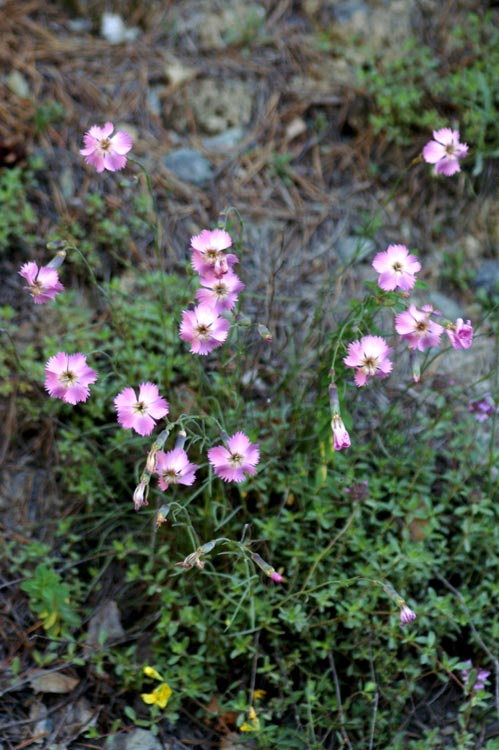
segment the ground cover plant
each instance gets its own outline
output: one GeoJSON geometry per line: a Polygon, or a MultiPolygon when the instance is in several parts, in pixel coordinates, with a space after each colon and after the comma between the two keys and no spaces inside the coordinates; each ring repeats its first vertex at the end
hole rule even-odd
{"type": "MultiPolygon", "coordinates": [[[[289,218],[289,204],[317,206],[318,196],[307,177],[348,152],[327,147],[344,114],[324,126],[327,109],[314,95],[305,109],[288,109],[315,143],[301,142],[300,152],[282,151],[278,137],[262,155],[244,150],[219,166],[238,176],[238,188],[205,204],[199,189],[162,173],[147,123],[123,124],[117,103],[98,116],[83,105],[65,137],[60,118],[34,118],[37,143],[56,142],[61,171],[50,177],[50,149],[32,155],[27,171],[3,167],[4,184],[19,185],[19,215],[13,211],[13,187],[5,199],[6,298],[2,311],[3,347],[0,362],[6,433],[2,498],[11,495],[3,517],[2,596],[5,602],[1,722],[1,737],[6,746],[113,746],[117,735],[182,747],[397,748],[496,748],[499,707],[496,543],[498,370],[497,290],[493,284],[472,293],[456,249],[442,270],[431,253],[482,188],[487,169],[473,171],[490,134],[470,138],[460,101],[450,115],[441,107],[432,123],[409,118],[404,142],[375,122],[386,143],[406,146],[398,163],[384,162],[379,199],[356,210],[348,253],[340,253],[341,230],[326,251],[335,257],[321,266],[321,228],[332,206],[311,231],[303,215],[289,218]],[[256,223],[259,209],[270,220],[281,213],[303,229],[298,241],[256,223]],[[417,217],[433,217],[413,240],[404,218],[409,194],[417,217]],[[441,269],[449,295],[436,299],[432,289],[441,269]],[[82,193],[70,193],[70,181],[82,181],[82,193]],[[41,213],[34,241],[33,211],[41,213]]],[[[286,5],[252,10],[249,34],[235,24],[222,35],[236,61],[279,48],[274,24],[314,23],[286,5]]],[[[148,25],[173,40],[169,13],[148,16],[139,6],[127,25],[148,25]]],[[[40,16],[15,17],[29,31],[40,16]]],[[[406,128],[393,113],[384,113],[392,128],[406,128]]],[[[56,6],[48,19],[56,25],[63,10],[56,6]]],[[[307,53],[316,62],[317,37],[307,53]]],[[[351,152],[366,147],[359,137],[351,152]]]]}

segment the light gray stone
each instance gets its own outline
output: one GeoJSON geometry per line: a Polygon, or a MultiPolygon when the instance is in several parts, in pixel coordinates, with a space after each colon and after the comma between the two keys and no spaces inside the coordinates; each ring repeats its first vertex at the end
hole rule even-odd
{"type": "Polygon", "coordinates": [[[499,283],[499,259],[491,259],[489,260],[485,260],[479,268],[473,281],[473,286],[479,289],[481,288],[486,290],[490,294],[491,294],[497,291],[499,283]]]}
{"type": "Polygon", "coordinates": [[[163,160],[164,166],[172,172],[183,181],[198,185],[204,184],[213,178],[214,173],[210,162],[201,154],[197,150],[190,148],[181,148],[173,151],[166,155],[163,160]]]}
{"type": "Polygon", "coordinates": [[[216,153],[223,153],[227,150],[235,148],[244,137],[244,129],[237,127],[233,127],[219,134],[210,137],[204,138],[202,142],[204,147],[209,151],[216,153]]]}
{"type": "Polygon", "coordinates": [[[159,739],[150,732],[141,728],[135,728],[132,732],[122,733],[108,738],[105,746],[107,750],[164,750],[163,746],[159,739]]]}
{"type": "Polygon", "coordinates": [[[336,244],[335,249],[341,260],[345,263],[349,263],[353,261],[358,261],[375,252],[376,247],[374,242],[370,239],[356,236],[346,236],[339,239],[336,244]]]}

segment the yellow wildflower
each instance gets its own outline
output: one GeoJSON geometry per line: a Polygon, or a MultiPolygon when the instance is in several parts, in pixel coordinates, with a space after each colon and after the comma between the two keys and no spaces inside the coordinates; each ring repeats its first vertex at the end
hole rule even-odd
{"type": "Polygon", "coordinates": [[[165,708],[172,693],[171,688],[165,683],[163,683],[155,689],[152,693],[145,694],[141,694],[141,698],[146,704],[159,706],[159,708],[165,708]]]}
{"type": "Polygon", "coordinates": [[[148,666],[144,666],[143,670],[145,675],[153,679],[160,681],[164,680],[157,670],[152,667],[148,666]]]}
{"type": "Polygon", "coordinates": [[[253,706],[250,706],[248,713],[248,721],[243,723],[240,727],[240,731],[245,732],[256,732],[260,731],[260,723],[255,710],[253,706]]]}

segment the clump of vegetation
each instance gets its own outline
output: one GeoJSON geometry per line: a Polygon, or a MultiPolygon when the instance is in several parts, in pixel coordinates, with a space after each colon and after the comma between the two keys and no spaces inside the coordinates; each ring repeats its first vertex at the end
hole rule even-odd
{"type": "Polygon", "coordinates": [[[473,147],[478,167],[484,158],[496,157],[499,152],[499,142],[496,125],[499,111],[499,33],[493,11],[488,11],[483,18],[475,13],[469,14],[466,20],[449,29],[449,38],[445,49],[438,50],[424,44],[415,38],[405,43],[397,55],[392,48],[386,58],[380,54],[358,71],[359,79],[372,100],[373,107],[370,119],[376,133],[384,133],[390,141],[402,146],[409,146],[415,134],[445,126],[451,117],[459,123],[473,147]]]}
{"type": "Polygon", "coordinates": [[[30,235],[29,231],[33,229],[35,221],[35,213],[27,197],[27,177],[20,166],[7,169],[0,170],[0,252],[5,252],[16,242],[28,243],[34,240],[34,235],[30,235]]]}
{"type": "MultiPolygon", "coordinates": [[[[494,612],[498,604],[497,429],[499,399],[497,297],[476,300],[482,319],[449,321],[432,309],[417,307],[411,295],[425,293],[425,284],[415,278],[423,264],[401,244],[371,258],[364,293],[333,307],[322,289],[302,351],[272,352],[272,331],[247,313],[244,290],[233,306],[222,307],[236,267],[243,278],[252,271],[243,251],[244,227],[236,210],[226,209],[215,228],[193,236],[189,266],[166,274],[152,194],[108,176],[107,190],[121,192],[121,201],[108,201],[97,188],[86,197],[78,220],[65,216],[47,247],[46,279],[60,273],[65,291],[52,284],[43,306],[39,299],[42,277],[24,270],[23,304],[1,308],[5,345],[0,356],[1,394],[12,399],[16,442],[27,455],[36,444],[36,457],[57,479],[54,517],[29,516],[23,533],[7,528],[1,563],[22,603],[22,627],[30,632],[30,647],[8,656],[1,689],[5,707],[18,707],[34,666],[75,671],[87,696],[98,696],[100,713],[82,732],[91,741],[137,725],[167,738],[186,716],[209,732],[226,735],[230,744],[315,750],[336,747],[422,750],[446,747],[494,750],[498,704],[493,689],[499,634],[494,612]],[[158,454],[187,451],[195,481],[186,481],[180,470],[158,471],[158,454]],[[494,353],[493,366],[478,375],[468,364],[478,338],[494,353]],[[245,431],[253,458],[229,451],[231,437],[245,431]],[[192,315],[211,294],[213,316],[193,325],[192,315]],[[34,339],[27,343],[21,325],[27,306],[34,339]],[[153,386],[156,413],[140,394],[144,384],[153,386]],[[135,251],[149,242],[156,250],[152,260],[135,251]],[[79,372],[72,371],[69,356],[77,356],[79,372]],[[218,325],[220,341],[209,338],[218,325]]],[[[443,77],[433,50],[411,45],[402,61],[376,62],[362,74],[378,110],[373,126],[401,145],[417,130],[433,131],[444,125],[438,101],[427,109],[433,79],[437,96],[450,96],[452,75],[443,77]]],[[[431,169],[452,179],[466,157],[458,136],[448,132],[432,145],[431,169]]],[[[99,171],[125,168],[108,161],[115,137],[86,134],[87,164],[99,171]]],[[[474,150],[489,153],[495,136],[480,117],[465,136],[474,150]]],[[[444,260],[444,277],[466,288],[465,260],[459,255],[444,260]]],[[[327,284],[343,288],[353,264],[367,260],[360,241],[347,269],[338,267],[327,284]]],[[[290,180],[290,158],[275,151],[269,167],[286,188],[290,180]]],[[[471,80],[453,94],[457,114],[474,87],[471,80]]],[[[362,237],[374,237],[382,225],[373,217],[363,220],[362,237]]],[[[235,43],[254,43],[260,24],[245,38],[239,32],[235,43]]],[[[477,28],[467,40],[478,57],[477,28]]],[[[7,742],[18,728],[11,722],[5,726],[7,742]]],[[[465,37],[453,30],[458,50],[465,37]]]]}

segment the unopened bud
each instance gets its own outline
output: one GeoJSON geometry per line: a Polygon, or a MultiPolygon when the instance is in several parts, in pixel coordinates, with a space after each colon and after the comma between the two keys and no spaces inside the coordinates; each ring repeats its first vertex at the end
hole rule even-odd
{"type": "Polygon", "coordinates": [[[144,475],[141,479],[139,484],[136,488],[133,495],[133,499],[135,510],[137,511],[143,506],[147,506],[148,504],[147,498],[149,490],[149,478],[144,475]]]}
{"type": "Polygon", "coordinates": [[[47,265],[47,267],[53,268],[57,269],[61,267],[67,255],[66,251],[63,249],[57,252],[55,256],[47,265]]]}
{"type": "Polygon", "coordinates": [[[349,434],[340,416],[336,412],[333,416],[331,423],[331,428],[333,433],[334,445],[334,449],[337,451],[350,447],[351,444],[349,434]]]}
{"type": "Polygon", "coordinates": [[[175,449],[183,449],[186,439],[187,435],[185,431],[183,429],[178,432],[175,443],[175,449]]]}
{"type": "Polygon", "coordinates": [[[338,393],[337,388],[334,382],[330,382],[329,387],[329,398],[330,402],[331,410],[333,414],[339,414],[340,410],[339,404],[338,393]]]}
{"type": "Polygon", "coordinates": [[[421,371],[420,373],[420,362],[416,350],[410,350],[410,361],[412,372],[413,382],[417,384],[420,380],[421,371]]]}
{"type": "Polygon", "coordinates": [[[154,444],[148,454],[146,462],[146,471],[150,474],[155,473],[156,467],[156,459],[158,448],[154,444]]]}
{"type": "Polygon", "coordinates": [[[269,329],[264,325],[260,323],[257,324],[257,329],[260,336],[268,343],[272,343],[273,339],[272,335],[269,329]]]}
{"type": "Polygon", "coordinates": [[[270,578],[276,582],[280,583],[284,580],[282,576],[268,563],[257,553],[251,551],[251,556],[253,560],[260,569],[270,578]]]}
{"type": "Polygon", "coordinates": [[[169,514],[170,510],[170,505],[165,504],[157,511],[156,520],[156,526],[158,527],[165,523],[169,514]]]}

